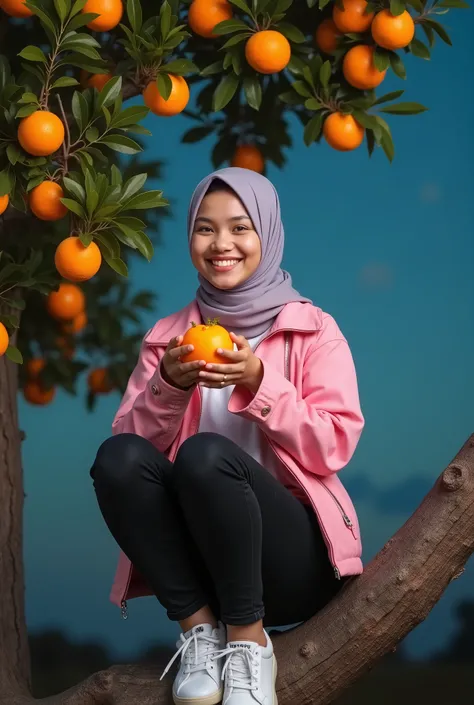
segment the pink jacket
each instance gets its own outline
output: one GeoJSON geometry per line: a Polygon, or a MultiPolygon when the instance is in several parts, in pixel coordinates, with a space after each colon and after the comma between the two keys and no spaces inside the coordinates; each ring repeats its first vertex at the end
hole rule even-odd
{"type": "MultiPolygon", "coordinates": [[[[364,423],[360,407],[354,362],[347,343],[333,318],[312,305],[296,302],[284,306],[269,332],[259,343],[257,353],[263,362],[264,372],[260,388],[254,396],[243,388],[236,387],[230,398],[228,410],[258,424],[269,444],[308,497],[320,523],[336,577],[362,573],[361,544],[357,515],[349,497],[337,474],[350,460],[357,445],[364,423]]],[[[113,433],[135,433],[148,439],[173,462],[181,443],[198,431],[201,403],[200,388],[184,391],[170,386],[160,375],[160,360],[170,339],[185,332],[192,321],[201,318],[197,305],[195,300],[185,308],[159,321],[145,336],[139,358],[113,423],[113,433]]],[[[119,606],[126,617],[126,599],[153,594],[145,581],[125,555],[121,553],[110,598],[113,603],[119,606]]]]}

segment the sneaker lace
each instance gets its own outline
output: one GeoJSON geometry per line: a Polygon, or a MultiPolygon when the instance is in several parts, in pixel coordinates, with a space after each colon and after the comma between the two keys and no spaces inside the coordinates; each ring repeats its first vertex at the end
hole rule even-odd
{"type": "Polygon", "coordinates": [[[214,658],[227,657],[222,672],[222,679],[226,678],[226,685],[228,690],[226,699],[223,705],[231,696],[234,689],[242,689],[251,691],[258,689],[258,678],[259,660],[258,655],[249,649],[242,647],[230,648],[230,647],[219,652],[214,658]]]}
{"type": "Polygon", "coordinates": [[[177,658],[181,655],[181,659],[184,665],[184,669],[188,676],[192,673],[203,669],[216,650],[219,644],[219,638],[215,636],[210,636],[199,633],[195,633],[186,638],[183,633],[179,636],[182,643],[164,670],[160,679],[161,681],[168,672],[177,658]]]}

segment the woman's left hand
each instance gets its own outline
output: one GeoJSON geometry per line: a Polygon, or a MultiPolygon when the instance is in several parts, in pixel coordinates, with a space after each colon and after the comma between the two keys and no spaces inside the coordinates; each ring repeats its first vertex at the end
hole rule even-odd
{"type": "Polygon", "coordinates": [[[220,349],[217,350],[218,354],[228,359],[229,363],[219,364],[214,363],[208,364],[199,373],[199,383],[203,386],[213,388],[221,388],[231,385],[241,385],[250,390],[253,394],[257,391],[261,383],[263,375],[263,366],[262,362],[253,352],[248,342],[245,337],[230,333],[231,338],[237,347],[237,351],[224,350],[220,349]]]}

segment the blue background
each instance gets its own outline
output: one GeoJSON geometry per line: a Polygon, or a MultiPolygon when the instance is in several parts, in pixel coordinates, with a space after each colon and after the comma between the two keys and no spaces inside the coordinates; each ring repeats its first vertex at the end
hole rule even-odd
{"type": "MultiPolygon", "coordinates": [[[[335,317],[350,342],[357,366],[366,428],[354,459],[341,476],[355,499],[365,539],[365,560],[369,559],[404,522],[473,429],[474,289],[474,169],[472,53],[473,12],[456,11],[441,19],[451,32],[454,49],[438,42],[432,62],[409,58],[407,83],[390,75],[383,84],[385,91],[406,87],[405,100],[416,100],[430,107],[429,112],[413,117],[389,116],[397,151],[391,167],[380,150],[370,161],[364,147],[350,154],[335,153],[324,143],[305,148],[297,121],[290,126],[295,143],[283,172],[271,167],[268,174],[280,192],[286,232],[285,268],[291,272],[295,286],[335,317]]],[[[21,426],[28,436],[23,446],[26,495],[25,514],[25,545],[27,622],[32,632],[57,626],[75,640],[96,639],[107,645],[116,658],[124,658],[153,642],[170,643],[178,633],[153,597],[130,602],[128,622],[121,621],[119,610],[107,601],[118,550],[99,514],[88,471],[98,445],[108,434],[119,400],[117,393],[101,399],[94,414],[86,413],[84,403],[61,392],[52,406],[38,409],[20,402],[21,426]]],[[[192,146],[180,145],[180,136],[191,125],[184,116],[167,120],[150,116],[144,123],[154,132],[147,145],[148,153],[166,162],[163,180],[157,184],[173,202],[173,218],[163,222],[163,243],[152,262],[134,261],[130,275],[134,286],[155,290],[159,296],[157,309],[146,317],[145,326],[186,304],[194,295],[197,277],[188,257],[185,227],[187,204],[195,184],[210,171],[211,139],[192,146]]],[[[428,619],[407,640],[410,656],[424,657],[440,649],[455,628],[451,616],[455,601],[472,595],[474,568],[472,560],[464,576],[451,585],[428,619]]]]}

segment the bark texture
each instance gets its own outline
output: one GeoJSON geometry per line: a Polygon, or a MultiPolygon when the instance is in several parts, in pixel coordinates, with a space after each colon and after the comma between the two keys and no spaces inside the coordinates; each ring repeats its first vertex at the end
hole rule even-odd
{"type": "MultiPolygon", "coordinates": [[[[364,574],[350,581],[326,609],[302,626],[274,639],[279,664],[278,695],[280,705],[326,705],[374,665],[381,656],[394,649],[399,641],[426,617],[451,581],[460,575],[467,560],[474,551],[474,434],[438,479],[433,488],[413,515],[390,540],[366,568],[364,574]]],[[[23,503],[22,473],[16,403],[16,369],[2,357],[0,363],[0,679],[0,705],[29,705],[35,701],[29,694],[29,668],[24,609],[21,524],[23,503]]],[[[166,705],[171,703],[169,681],[160,683],[160,666],[131,665],[113,667],[95,674],[66,692],[41,700],[46,705],[166,705]]]]}

